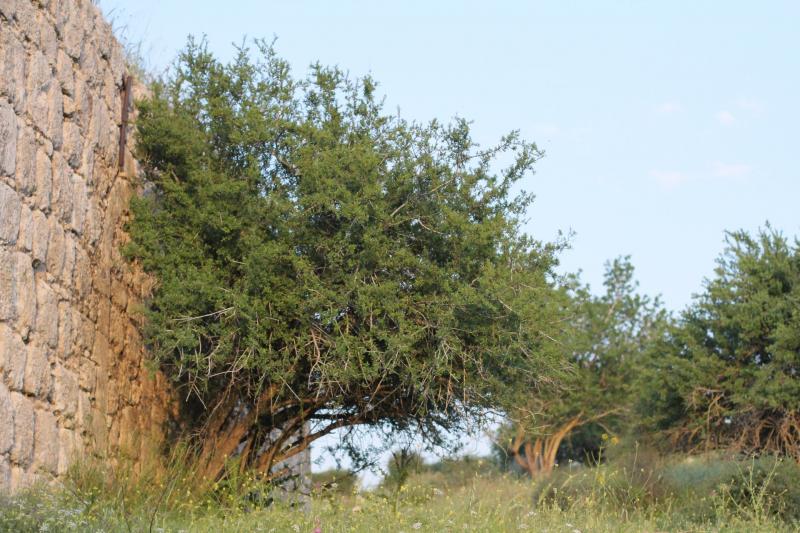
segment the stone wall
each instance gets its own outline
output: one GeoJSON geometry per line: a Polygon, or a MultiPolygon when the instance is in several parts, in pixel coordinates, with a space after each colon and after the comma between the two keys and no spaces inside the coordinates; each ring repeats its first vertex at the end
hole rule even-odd
{"type": "Polygon", "coordinates": [[[97,8],[89,0],[0,0],[0,378],[0,489],[18,489],[37,479],[51,479],[64,473],[71,461],[87,454],[117,458],[128,455],[139,465],[163,442],[165,424],[173,413],[164,378],[145,367],[143,345],[135,323],[137,306],[148,287],[147,278],[127,265],[120,253],[129,197],[135,192],[136,165],[128,151],[124,170],[118,168],[118,149],[122,109],[121,90],[127,68],[123,50],[97,8]]]}

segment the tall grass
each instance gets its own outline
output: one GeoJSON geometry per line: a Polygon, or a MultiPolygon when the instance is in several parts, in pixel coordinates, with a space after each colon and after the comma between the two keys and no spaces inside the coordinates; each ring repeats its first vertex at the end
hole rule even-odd
{"type": "Polygon", "coordinates": [[[486,461],[456,462],[421,469],[406,480],[396,495],[391,483],[371,491],[345,490],[336,482],[320,483],[304,506],[281,498],[263,499],[273,489],[247,477],[212,486],[198,487],[189,462],[173,461],[165,471],[134,474],[118,467],[114,472],[92,462],[76,466],[61,485],[37,487],[15,497],[0,499],[0,531],[215,531],[312,532],[318,526],[324,532],[365,531],[548,531],[552,532],[627,531],[776,531],[799,530],[800,468],[794,463],[771,458],[749,459],[710,457],[695,459],[654,457],[640,452],[599,466],[558,470],[548,479],[539,482],[495,470],[486,461]]]}

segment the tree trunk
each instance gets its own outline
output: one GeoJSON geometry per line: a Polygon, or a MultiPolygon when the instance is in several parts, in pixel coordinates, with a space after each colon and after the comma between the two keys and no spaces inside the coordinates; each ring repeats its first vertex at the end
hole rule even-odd
{"type": "Polygon", "coordinates": [[[524,430],[521,426],[511,446],[511,452],[517,464],[533,478],[549,475],[554,468],[558,449],[564,438],[576,427],[582,423],[580,414],[563,425],[554,433],[545,437],[536,438],[533,443],[524,439],[524,430]]]}

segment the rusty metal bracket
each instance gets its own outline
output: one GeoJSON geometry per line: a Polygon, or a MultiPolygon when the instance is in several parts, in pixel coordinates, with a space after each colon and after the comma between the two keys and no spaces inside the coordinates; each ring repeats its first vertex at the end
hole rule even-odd
{"type": "Polygon", "coordinates": [[[123,78],[121,93],[121,116],[119,138],[118,167],[120,171],[124,171],[125,167],[125,153],[127,142],[127,129],[129,117],[130,103],[132,92],[132,76],[126,74],[123,78]]]}

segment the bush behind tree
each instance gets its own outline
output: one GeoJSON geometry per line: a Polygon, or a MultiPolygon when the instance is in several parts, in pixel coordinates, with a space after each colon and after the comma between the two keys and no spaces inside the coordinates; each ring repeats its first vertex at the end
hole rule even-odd
{"type": "Polygon", "coordinates": [[[524,402],[511,411],[513,422],[500,428],[496,452],[500,458],[513,459],[518,466],[533,477],[550,474],[557,462],[597,460],[606,440],[626,434],[631,426],[635,398],[633,382],[648,346],[662,335],[669,318],[658,299],[639,294],[630,257],[621,257],[606,263],[603,292],[596,296],[576,275],[567,277],[561,287],[565,315],[568,325],[558,344],[563,355],[571,365],[571,372],[557,383],[531,391],[524,402]]]}

